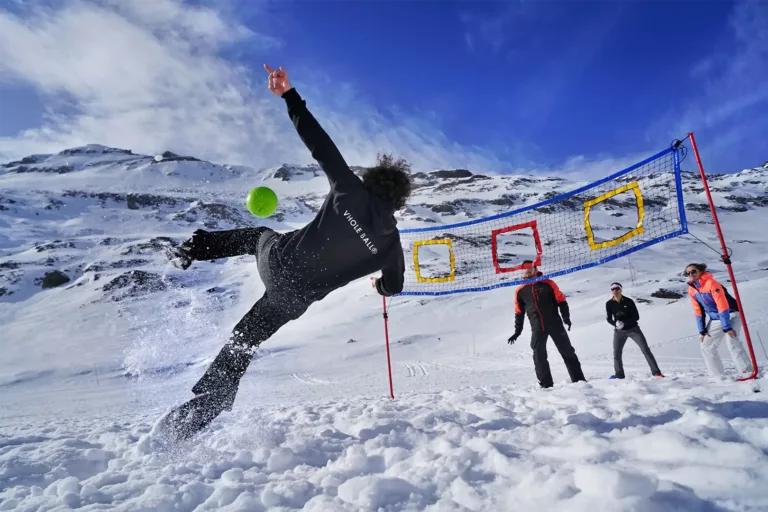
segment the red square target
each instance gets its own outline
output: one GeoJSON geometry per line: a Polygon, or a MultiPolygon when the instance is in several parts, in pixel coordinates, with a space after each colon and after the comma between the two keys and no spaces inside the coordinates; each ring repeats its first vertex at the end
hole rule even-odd
{"type": "Polygon", "coordinates": [[[497,254],[498,246],[497,236],[503,233],[531,228],[534,240],[536,251],[536,257],[534,261],[534,266],[540,266],[541,260],[542,248],[536,221],[536,220],[506,227],[492,231],[492,254],[494,266],[497,274],[516,271],[525,268],[522,263],[513,267],[501,267],[499,261],[498,252],[497,254]]]}

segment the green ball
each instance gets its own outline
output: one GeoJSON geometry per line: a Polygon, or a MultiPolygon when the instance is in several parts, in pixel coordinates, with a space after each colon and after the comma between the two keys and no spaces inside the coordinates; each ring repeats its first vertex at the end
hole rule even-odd
{"type": "Polygon", "coordinates": [[[253,188],[249,193],[246,200],[246,207],[252,214],[258,217],[268,217],[274,213],[278,204],[278,198],[274,191],[267,187],[261,187],[253,188]]]}

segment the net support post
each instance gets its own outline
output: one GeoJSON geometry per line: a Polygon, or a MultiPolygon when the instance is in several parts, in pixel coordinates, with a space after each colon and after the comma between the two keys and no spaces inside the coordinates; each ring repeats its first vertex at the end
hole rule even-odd
{"type": "Polygon", "coordinates": [[[754,350],[738,288],[728,251],[722,232],[716,210],[710,191],[693,132],[688,133],[691,144],[709,204],[719,240],[723,251],[722,260],[726,265],[734,291],[735,298],[739,307],[739,313],[753,369],[752,375],[737,380],[742,381],[758,378],[758,368],[754,350]]]}

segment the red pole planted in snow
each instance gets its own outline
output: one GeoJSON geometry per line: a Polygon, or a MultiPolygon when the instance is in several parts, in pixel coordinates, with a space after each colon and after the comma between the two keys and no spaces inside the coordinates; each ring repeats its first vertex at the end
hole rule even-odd
{"type": "MultiPolygon", "coordinates": [[[[391,368],[390,351],[389,347],[388,324],[388,318],[386,302],[386,297],[382,295],[382,302],[384,323],[387,360],[389,382],[390,396],[394,400],[393,385],[391,368]]],[[[376,288],[375,287],[375,277],[371,277],[370,279],[372,287],[376,288]]]]}
{"type": "Polygon", "coordinates": [[[389,381],[390,397],[394,399],[393,387],[391,366],[390,355],[389,343],[388,328],[388,318],[386,304],[386,297],[382,296],[383,313],[385,332],[386,349],[387,357],[387,361],[389,381]]]}
{"type": "Polygon", "coordinates": [[[748,327],[734,274],[732,268],[726,244],[722,232],[716,210],[711,195],[706,176],[703,168],[693,132],[690,132],[689,135],[698,167],[708,200],[711,211],[723,252],[722,261],[726,264],[730,278],[734,291],[735,298],[739,307],[739,312],[753,368],[753,372],[750,376],[738,379],[739,381],[743,381],[757,378],[758,372],[757,363],[748,327]]]}

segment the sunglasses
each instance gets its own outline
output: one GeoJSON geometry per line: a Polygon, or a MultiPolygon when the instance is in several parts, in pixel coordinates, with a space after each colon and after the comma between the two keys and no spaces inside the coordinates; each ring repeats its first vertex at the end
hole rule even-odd
{"type": "Polygon", "coordinates": [[[615,287],[610,289],[612,290],[610,291],[617,291],[621,290],[621,288],[615,287]]]}
{"type": "Polygon", "coordinates": [[[688,271],[684,271],[683,274],[686,277],[700,274],[700,271],[697,269],[693,269],[695,270],[688,271]]]}

